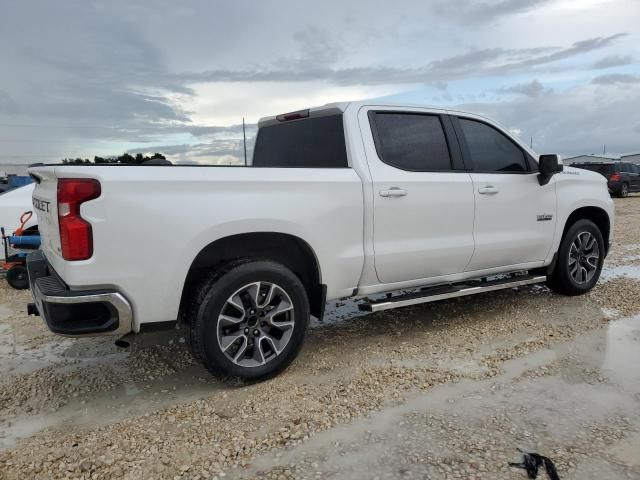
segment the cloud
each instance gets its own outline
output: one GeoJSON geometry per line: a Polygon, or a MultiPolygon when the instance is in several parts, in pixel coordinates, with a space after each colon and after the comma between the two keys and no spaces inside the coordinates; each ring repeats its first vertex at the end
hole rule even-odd
{"type": "Polygon", "coordinates": [[[510,0],[488,1],[458,0],[454,2],[446,0],[434,2],[431,7],[433,12],[448,19],[456,22],[468,24],[470,22],[476,24],[490,22],[503,17],[520,13],[526,12],[550,2],[552,0],[510,0]]]}
{"type": "Polygon", "coordinates": [[[8,93],[0,90],[0,114],[10,114],[16,111],[18,107],[15,101],[10,97],[8,93]]]}
{"type": "Polygon", "coordinates": [[[510,73],[526,72],[532,68],[567,59],[604,48],[628,34],[618,33],[604,37],[596,37],[578,41],[567,47],[543,47],[516,49],[493,48],[489,49],[474,49],[463,53],[433,61],[423,66],[411,67],[378,66],[344,67],[317,66],[306,69],[297,69],[263,66],[257,67],[251,70],[233,70],[225,69],[177,74],[173,77],[175,81],[189,84],[219,82],[306,82],[322,80],[339,85],[365,85],[414,84],[439,85],[450,80],[510,73]]]}
{"type": "Polygon", "coordinates": [[[604,57],[592,64],[592,68],[597,69],[605,69],[613,67],[629,65],[633,63],[633,57],[629,55],[610,55],[604,57]]]}
{"type": "MultiPolygon", "coordinates": [[[[129,149],[128,153],[132,154],[141,153],[145,155],[149,155],[155,152],[161,152],[171,161],[176,164],[190,164],[194,163],[205,164],[224,164],[239,165],[244,164],[244,143],[242,125],[235,125],[230,127],[213,127],[208,135],[214,134],[208,138],[206,142],[162,145],[129,149]]],[[[247,158],[249,163],[251,159],[257,131],[257,125],[248,123],[245,127],[246,136],[247,158]]]]}
{"type": "Polygon", "coordinates": [[[551,93],[540,84],[557,86],[553,78],[572,78],[572,83],[589,83],[594,95],[614,95],[607,86],[633,88],[634,60],[630,55],[638,37],[619,32],[635,32],[640,6],[635,0],[610,0],[607,4],[591,2],[536,0],[462,0],[458,2],[407,0],[401,6],[387,2],[329,0],[313,3],[289,0],[251,1],[247,5],[216,0],[195,0],[185,3],[166,0],[91,2],[34,0],[30,2],[4,2],[2,16],[0,66],[0,160],[20,158],[27,162],[56,160],[63,157],[119,154],[126,150],[168,148],[182,161],[189,161],[189,156],[207,161],[227,161],[238,156],[238,122],[243,116],[253,122],[260,116],[333,101],[385,96],[422,88],[432,98],[434,90],[443,102],[470,101],[482,92],[495,93],[501,84],[509,95],[508,102],[550,98],[551,93]],[[593,70],[602,68],[610,75],[593,78],[593,70]],[[614,70],[624,64],[625,71],[614,70]]]}
{"type": "Polygon", "coordinates": [[[37,7],[19,2],[11,2],[3,8],[4,21],[0,34],[0,42],[6,46],[11,45],[0,58],[3,87],[12,93],[12,118],[37,117],[39,123],[61,123],[73,118],[72,124],[117,124],[123,127],[165,122],[186,122],[189,116],[172,100],[171,95],[192,95],[194,91],[186,85],[167,79],[167,72],[162,53],[125,19],[111,15],[89,2],[39,3],[37,7]],[[34,10],[43,21],[33,21],[34,10]]]}
{"type": "Polygon", "coordinates": [[[508,87],[504,87],[498,90],[498,93],[514,93],[523,95],[535,98],[538,97],[546,91],[544,85],[537,80],[532,80],[534,81],[519,84],[508,87]]]}
{"type": "Polygon", "coordinates": [[[640,75],[624,74],[607,74],[609,75],[604,75],[593,78],[592,83],[601,85],[616,84],[636,84],[640,83],[640,75]]]}
{"type": "Polygon", "coordinates": [[[537,97],[521,95],[500,102],[484,103],[469,103],[459,106],[459,108],[484,114],[499,121],[510,128],[521,131],[520,137],[528,142],[531,136],[534,141],[534,149],[541,153],[555,153],[570,155],[602,151],[602,144],[606,143],[608,152],[629,153],[640,151],[640,141],[634,128],[640,124],[640,111],[636,102],[629,101],[630,98],[640,98],[640,82],[626,84],[613,83],[580,85],[563,90],[545,90],[537,97]],[[625,121],[619,122],[622,117],[625,121]]]}

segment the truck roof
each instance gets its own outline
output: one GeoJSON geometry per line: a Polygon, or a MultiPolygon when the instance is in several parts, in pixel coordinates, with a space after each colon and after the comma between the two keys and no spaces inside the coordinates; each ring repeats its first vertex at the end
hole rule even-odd
{"type": "MultiPolygon", "coordinates": [[[[421,109],[431,113],[442,114],[462,115],[477,119],[488,123],[501,129],[505,132],[509,132],[508,128],[496,121],[481,114],[443,106],[434,106],[422,104],[416,104],[388,101],[377,99],[367,99],[358,101],[329,103],[324,105],[296,111],[261,118],[257,124],[259,128],[271,125],[275,125],[284,121],[301,119],[311,117],[319,117],[344,113],[349,108],[357,110],[361,107],[365,106],[374,107],[396,108],[400,110],[405,109],[421,109]]],[[[510,134],[511,138],[517,142],[522,148],[535,158],[538,158],[538,154],[528,145],[516,136],[510,134]]]]}
{"type": "Polygon", "coordinates": [[[353,107],[357,109],[363,106],[396,107],[399,108],[420,108],[439,113],[455,113],[462,114],[484,119],[495,124],[496,122],[482,115],[472,112],[438,106],[427,105],[423,104],[416,104],[388,101],[376,99],[329,103],[321,106],[311,107],[307,109],[259,118],[258,127],[261,127],[278,123],[285,120],[291,120],[300,118],[313,117],[344,113],[349,106],[353,107]]]}

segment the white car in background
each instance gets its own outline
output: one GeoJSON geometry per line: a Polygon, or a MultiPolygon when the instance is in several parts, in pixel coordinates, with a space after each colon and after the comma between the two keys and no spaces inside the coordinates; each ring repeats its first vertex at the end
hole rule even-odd
{"type": "MultiPolygon", "coordinates": [[[[24,212],[32,210],[32,196],[35,184],[31,184],[22,186],[0,194],[0,226],[4,228],[7,234],[11,233],[20,226],[20,217],[24,212]]],[[[37,228],[37,216],[33,215],[25,225],[25,228],[37,228]]],[[[4,259],[4,250],[0,247],[0,258],[4,259]]]]}

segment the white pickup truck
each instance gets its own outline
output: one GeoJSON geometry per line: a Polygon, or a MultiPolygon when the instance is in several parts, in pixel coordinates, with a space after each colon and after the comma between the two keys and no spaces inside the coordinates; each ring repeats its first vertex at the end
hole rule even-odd
{"type": "Polygon", "coordinates": [[[594,172],[562,167],[556,155],[537,155],[500,126],[483,117],[465,112],[370,102],[355,102],[330,105],[261,119],[251,166],[36,166],[28,170],[38,183],[32,197],[42,237],[42,249],[27,260],[34,300],[29,309],[43,317],[51,331],[69,336],[133,334],[177,322],[185,328],[187,341],[194,354],[212,373],[255,379],[273,375],[289,365],[301,348],[310,316],[322,317],[326,301],[347,297],[366,298],[360,308],[374,311],[545,281],[556,292],[572,296],[589,291],[597,281],[610,244],[614,213],[605,178],[594,172]]]}

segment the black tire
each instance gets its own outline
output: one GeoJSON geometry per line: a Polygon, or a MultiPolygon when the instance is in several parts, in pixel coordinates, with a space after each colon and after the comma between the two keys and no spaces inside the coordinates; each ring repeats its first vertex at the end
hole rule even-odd
{"type": "Polygon", "coordinates": [[[29,283],[28,272],[26,266],[22,265],[14,265],[7,271],[6,276],[7,281],[11,287],[15,289],[22,290],[29,288],[29,283]]]}
{"type": "MultiPolygon", "coordinates": [[[[603,265],[605,253],[605,245],[602,234],[596,224],[586,218],[577,221],[567,229],[559,248],[553,272],[547,278],[547,285],[554,291],[564,295],[573,296],[585,294],[595,286],[599,278],[603,265]],[[581,259],[595,255],[595,251],[592,247],[590,254],[588,249],[584,252],[579,254],[579,259],[576,258],[578,249],[573,242],[580,242],[577,236],[587,237],[586,234],[591,235],[597,246],[597,262],[594,269],[584,275],[583,282],[576,279],[572,273],[573,267],[580,268],[584,265],[585,272],[592,264],[586,260],[582,263],[581,259]]],[[[579,277],[583,275],[576,273],[579,277]]]]}
{"type": "MultiPolygon", "coordinates": [[[[181,321],[186,329],[187,342],[195,358],[201,363],[215,376],[225,378],[233,377],[248,380],[264,380],[279,373],[289,366],[298,354],[303,344],[310,317],[308,298],[304,286],[298,277],[287,268],[276,262],[264,260],[246,260],[230,264],[216,272],[206,276],[195,287],[190,300],[186,302],[181,311],[181,321]],[[273,341],[267,341],[268,331],[277,332],[272,325],[264,325],[259,316],[263,310],[249,317],[249,307],[240,315],[247,321],[229,324],[233,328],[241,328],[230,333],[219,324],[222,313],[234,316],[241,314],[227,311],[230,307],[229,301],[237,292],[259,281],[266,289],[271,285],[275,285],[291,305],[287,312],[276,316],[285,315],[288,320],[282,323],[292,324],[291,330],[279,353],[274,349],[277,345],[273,341]],[[247,353],[256,353],[257,344],[261,345],[258,353],[265,363],[252,366],[240,365],[224,352],[238,346],[238,352],[243,344],[247,353]],[[224,351],[221,343],[226,338],[230,338],[235,335],[242,335],[240,340],[231,344],[224,351]],[[260,329],[258,336],[251,335],[260,329]],[[249,334],[245,334],[247,329],[252,330],[249,334]],[[249,322],[255,322],[252,326],[249,322]]],[[[241,357],[238,362],[251,362],[254,356],[250,358],[241,357]]],[[[269,306],[262,305],[268,315],[269,306]]],[[[256,301],[261,295],[259,289],[256,294],[256,301]]]]}
{"type": "Polygon", "coordinates": [[[629,191],[629,186],[626,182],[622,184],[619,195],[621,198],[625,198],[628,197],[629,191]]]}

